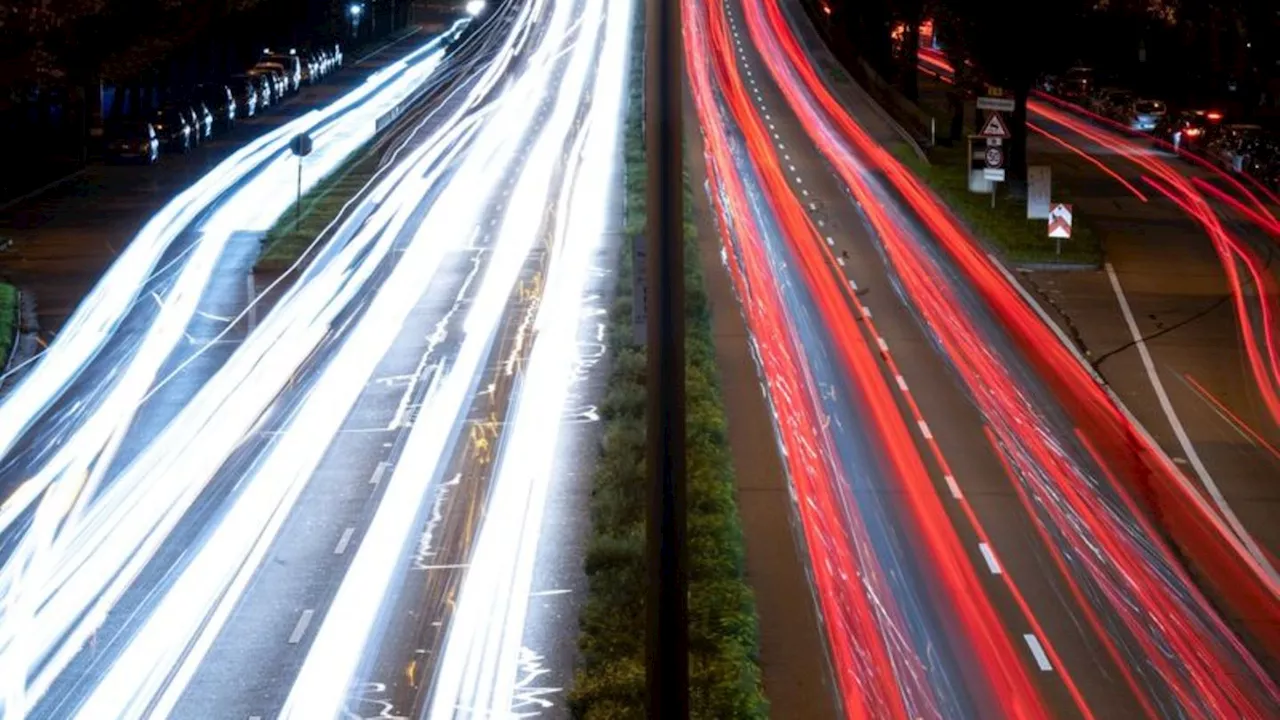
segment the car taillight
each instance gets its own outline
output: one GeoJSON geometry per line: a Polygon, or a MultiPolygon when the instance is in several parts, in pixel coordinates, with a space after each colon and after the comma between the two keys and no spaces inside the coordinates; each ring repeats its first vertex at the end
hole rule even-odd
{"type": "Polygon", "coordinates": [[[1185,129],[1185,134],[1190,137],[1195,137],[1201,135],[1202,131],[1200,128],[1191,127],[1185,129]]]}
{"type": "Polygon", "coordinates": [[[1207,119],[1211,121],[1217,121],[1221,120],[1223,116],[1220,112],[1215,111],[1211,111],[1206,114],[1207,119]]]}

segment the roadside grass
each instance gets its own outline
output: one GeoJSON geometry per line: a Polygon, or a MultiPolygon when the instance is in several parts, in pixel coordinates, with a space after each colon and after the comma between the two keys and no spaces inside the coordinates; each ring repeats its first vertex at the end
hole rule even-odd
{"type": "MultiPolygon", "coordinates": [[[[687,336],[687,438],[689,591],[690,704],[692,717],[705,720],[767,718],[768,712],[758,660],[759,629],[753,594],[744,577],[744,546],[734,490],[734,480],[710,323],[710,306],[703,283],[695,225],[692,219],[692,192],[686,176],[684,225],[687,336]]],[[[591,509],[592,527],[585,564],[589,585],[587,602],[582,612],[578,645],[581,657],[570,698],[572,716],[592,720],[616,720],[645,717],[644,664],[646,575],[644,554],[646,495],[645,447],[646,363],[644,348],[635,343],[632,334],[632,254],[625,248],[619,257],[617,295],[609,317],[607,338],[612,358],[608,392],[601,408],[605,426],[601,452],[593,478],[591,509]]],[[[625,141],[626,237],[642,232],[645,224],[646,161],[641,122],[641,41],[633,53],[630,108],[625,141]]]]}
{"type": "Polygon", "coordinates": [[[341,165],[302,196],[300,217],[294,207],[290,207],[265,234],[261,244],[262,250],[255,266],[256,271],[282,271],[298,260],[312,243],[339,214],[348,201],[362,190],[377,171],[380,157],[370,151],[371,143],[359,148],[341,165]]]}
{"type": "Polygon", "coordinates": [[[7,283],[0,283],[0,370],[4,369],[8,362],[10,354],[13,350],[14,340],[19,320],[19,294],[16,287],[7,283]]]}
{"type": "MultiPolygon", "coordinates": [[[[1027,220],[1025,199],[1014,198],[1006,192],[997,192],[994,209],[989,195],[971,193],[968,189],[966,150],[964,145],[953,147],[937,146],[929,150],[930,164],[924,164],[906,145],[896,144],[891,149],[894,155],[928,185],[977,237],[987,242],[1010,263],[1026,265],[1079,265],[1100,266],[1103,258],[1102,248],[1096,236],[1087,225],[1076,221],[1071,238],[1061,241],[1061,255],[1055,253],[1055,240],[1047,237],[1047,220],[1027,220]]],[[[1055,188],[1055,202],[1071,200],[1063,188],[1055,188]]]]}

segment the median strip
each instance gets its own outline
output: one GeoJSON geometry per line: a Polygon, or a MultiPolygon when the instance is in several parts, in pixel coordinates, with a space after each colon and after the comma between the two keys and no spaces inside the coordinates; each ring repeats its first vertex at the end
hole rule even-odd
{"type": "MultiPolygon", "coordinates": [[[[710,323],[710,310],[699,261],[696,228],[691,219],[691,190],[686,176],[684,238],[686,251],[687,397],[690,704],[692,718],[767,718],[758,659],[759,631],[754,597],[744,578],[744,546],[734,490],[734,481],[710,323]]],[[[582,657],[569,700],[575,718],[642,718],[645,705],[644,653],[645,621],[645,444],[646,362],[644,349],[634,342],[631,326],[632,253],[622,251],[618,268],[618,294],[609,318],[608,339],[612,360],[608,393],[600,411],[605,422],[603,445],[593,478],[591,512],[593,524],[587,554],[588,599],[580,619],[579,649],[582,657]]],[[[636,32],[625,148],[627,236],[643,232],[645,221],[646,160],[641,121],[642,30],[636,32]]]]}

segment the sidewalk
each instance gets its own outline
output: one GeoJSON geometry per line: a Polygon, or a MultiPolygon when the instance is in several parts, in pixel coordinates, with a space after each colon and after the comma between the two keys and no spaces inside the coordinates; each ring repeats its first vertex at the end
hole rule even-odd
{"type": "Polygon", "coordinates": [[[242,119],[231,132],[216,136],[187,155],[166,155],[154,166],[91,165],[71,179],[0,210],[0,237],[13,239],[13,247],[0,253],[0,281],[12,282],[34,299],[39,326],[46,336],[57,331],[108,266],[148,219],[175,195],[249,141],[316,108],[323,106],[361,83],[369,75],[399,58],[403,53],[423,41],[421,33],[414,33],[382,47],[360,64],[350,57],[346,66],[317,85],[307,88],[257,117],[242,119]]]}

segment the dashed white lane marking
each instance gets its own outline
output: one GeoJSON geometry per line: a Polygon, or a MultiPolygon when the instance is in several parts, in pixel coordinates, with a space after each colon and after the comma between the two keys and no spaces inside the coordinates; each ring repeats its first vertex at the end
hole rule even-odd
{"type": "Polygon", "coordinates": [[[837,261],[840,266],[843,267],[847,264],[843,257],[836,257],[837,261]]]}
{"type": "Polygon", "coordinates": [[[908,392],[908,386],[903,376],[899,374],[895,376],[896,382],[900,390],[904,392],[908,392]]]}
{"type": "Polygon", "coordinates": [[[876,337],[877,345],[881,352],[888,353],[889,349],[886,341],[881,337],[876,337]]]}
{"type": "Polygon", "coordinates": [[[945,475],[944,479],[953,498],[958,500],[963,498],[963,494],[958,485],[955,479],[952,475],[945,475]]]}
{"type": "Polygon", "coordinates": [[[985,560],[991,573],[997,575],[1002,573],[1000,565],[993,551],[986,542],[979,543],[979,549],[985,560]]]}
{"type": "Polygon", "coordinates": [[[305,609],[301,614],[291,634],[288,639],[288,644],[294,645],[300,641],[305,633],[311,621],[314,611],[311,609],[305,609]]]}
{"type": "Polygon", "coordinates": [[[788,166],[790,171],[795,172],[796,170],[794,164],[789,164],[789,166],[788,166]]]}
{"type": "Polygon", "coordinates": [[[872,313],[869,307],[863,306],[862,313],[865,318],[872,318],[872,313]]]}
{"type": "Polygon", "coordinates": [[[851,288],[855,291],[857,291],[858,287],[856,283],[853,279],[849,279],[849,284],[851,288]]]}
{"type": "Polygon", "coordinates": [[[927,423],[923,420],[918,420],[917,423],[923,437],[928,440],[932,440],[933,438],[931,431],[927,423]]]}
{"type": "Polygon", "coordinates": [[[333,554],[338,555],[342,555],[347,548],[354,532],[354,527],[347,527],[342,533],[333,551],[333,554]]]}
{"type": "Polygon", "coordinates": [[[806,190],[808,189],[802,189],[802,195],[806,196],[806,198],[809,194],[810,193],[806,190]]]}
{"type": "Polygon", "coordinates": [[[381,480],[389,466],[389,463],[385,461],[380,461],[376,467],[369,480],[370,485],[377,485],[381,480]]]}
{"type": "Polygon", "coordinates": [[[532,597],[544,597],[568,594],[572,592],[570,589],[552,589],[550,590],[546,590],[534,592],[529,595],[532,597]]]}
{"type": "Polygon", "coordinates": [[[810,202],[809,205],[809,209],[812,210],[816,210],[818,205],[814,202],[810,202]]]}
{"type": "Polygon", "coordinates": [[[803,182],[802,178],[798,176],[794,179],[797,184],[802,184],[803,182]]]}
{"type": "Polygon", "coordinates": [[[262,720],[262,717],[257,715],[250,715],[252,716],[248,716],[248,720],[262,720]]]}
{"type": "Polygon", "coordinates": [[[826,237],[826,241],[829,246],[833,246],[834,244],[834,240],[830,237],[826,237]]]}
{"type": "Polygon", "coordinates": [[[1041,672],[1051,672],[1053,668],[1038,638],[1034,634],[1026,633],[1024,638],[1032,653],[1041,672]]]}

